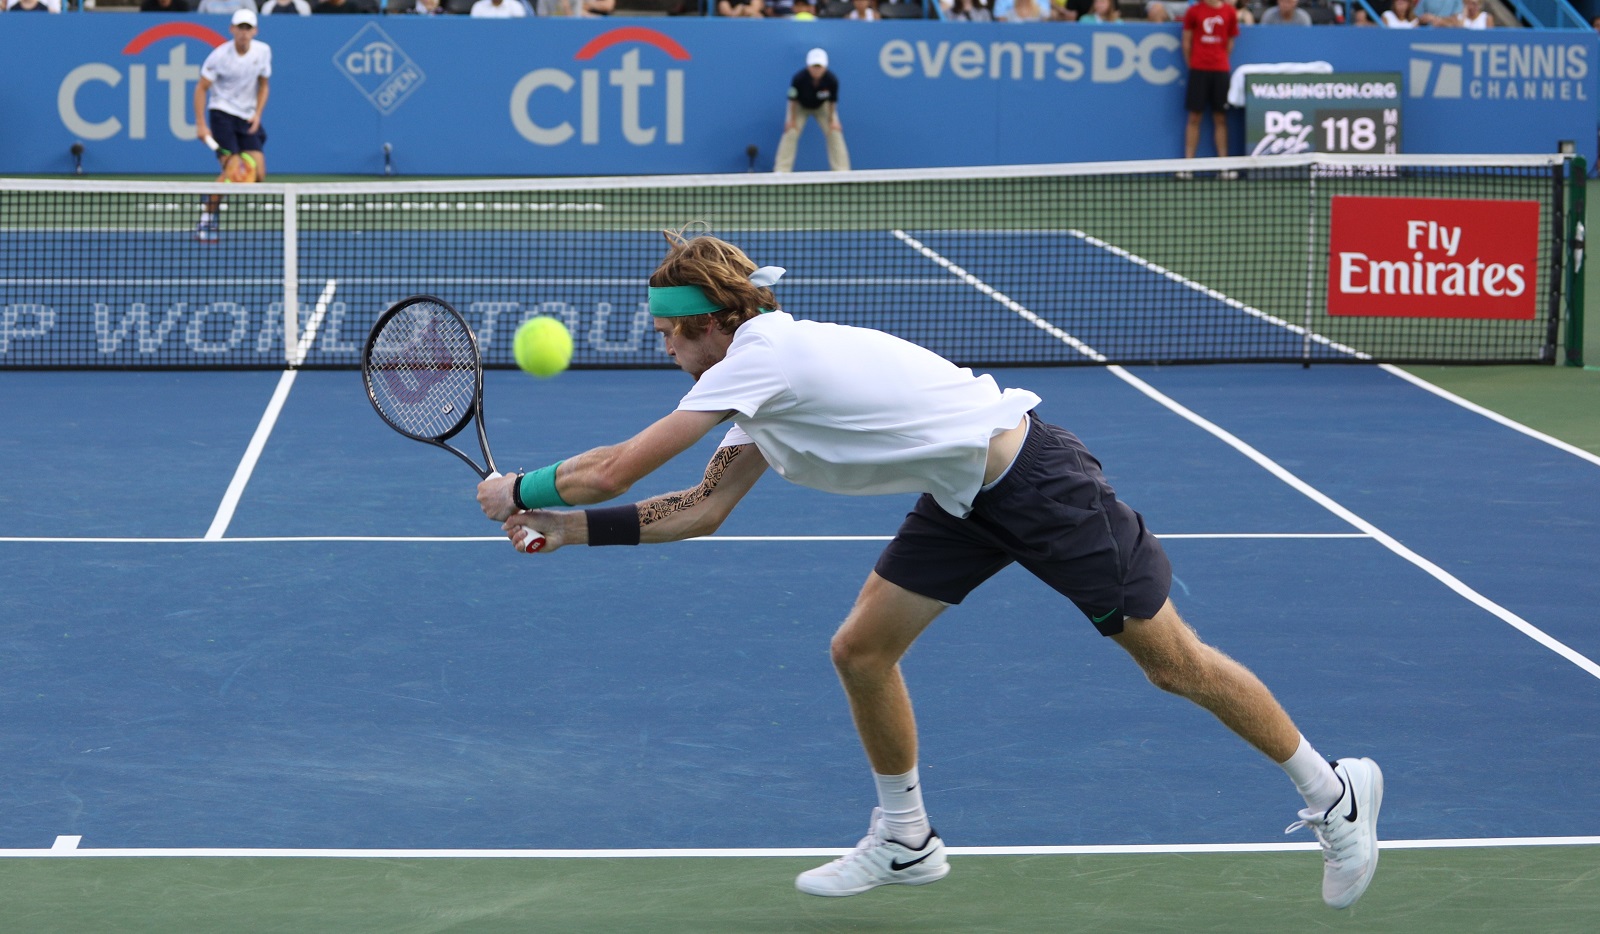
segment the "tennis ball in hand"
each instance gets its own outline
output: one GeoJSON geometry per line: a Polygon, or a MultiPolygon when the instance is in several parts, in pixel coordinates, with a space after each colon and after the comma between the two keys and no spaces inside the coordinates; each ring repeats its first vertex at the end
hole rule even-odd
{"type": "Polygon", "coordinates": [[[521,369],[538,377],[547,378],[555,375],[568,368],[573,351],[573,342],[569,331],[559,319],[545,316],[528,319],[515,332],[513,349],[516,362],[521,369]]]}

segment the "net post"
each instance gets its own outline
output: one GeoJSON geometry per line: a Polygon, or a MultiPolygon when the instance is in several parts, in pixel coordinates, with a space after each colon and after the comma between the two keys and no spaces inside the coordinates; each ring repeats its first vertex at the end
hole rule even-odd
{"type": "Polygon", "coordinates": [[[286,366],[293,368],[300,366],[304,361],[304,356],[299,349],[298,318],[298,295],[299,291],[297,189],[291,184],[283,195],[283,278],[284,350],[286,366]]]}
{"type": "Polygon", "coordinates": [[[1567,235],[1565,362],[1566,366],[1583,367],[1584,319],[1584,257],[1587,166],[1584,157],[1580,155],[1568,161],[1569,209],[1567,215],[1567,235]]]}

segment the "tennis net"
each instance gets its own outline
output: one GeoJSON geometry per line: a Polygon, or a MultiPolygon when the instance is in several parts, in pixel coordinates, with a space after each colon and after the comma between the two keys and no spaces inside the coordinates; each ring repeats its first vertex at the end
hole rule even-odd
{"type": "Polygon", "coordinates": [[[1566,165],[1560,156],[1297,156],[1289,157],[914,171],[640,178],[256,185],[0,179],[0,368],[355,368],[371,323],[391,304],[412,294],[432,294],[456,306],[475,330],[488,366],[511,366],[511,332],[529,315],[559,316],[575,334],[575,367],[669,367],[651,330],[644,285],[667,246],[659,232],[694,222],[744,248],[757,263],[789,269],[775,290],[784,308],[800,317],[880,328],[971,366],[1258,361],[1555,362],[1569,256],[1566,165]],[[202,199],[224,191],[219,239],[201,243],[192,236],[202,199]]]}

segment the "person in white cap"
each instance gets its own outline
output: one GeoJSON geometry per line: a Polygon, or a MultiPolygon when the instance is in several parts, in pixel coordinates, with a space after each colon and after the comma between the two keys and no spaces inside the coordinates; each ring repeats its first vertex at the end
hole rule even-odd
{"type": "Polygon", "coordinates": [[[792,172],[799,140],[807,119],[815,118],[825,135],[830,171],[850,171],[850,161],[838,113],[839,83],[835,74],[830,71],[827,52],[820,48],[812,48],[806,56],[806,66],[793,77],[789,90],[784,128],[775,159],[774,171],[780,173],[792,172]]]}
{"type": "MultiPolygon", "coordinates": [[[[264,180],[266,174],[263,150],[267,136],[262,126],[262,115],[268,99],[271,70],[271,49],[265,42],[255,41],[258,19],[254,9],[239,9],[230,18],[233,41],[214,48],[203,64],[193,97],[198,139],[215,141],[217,156],[225,178],[229,160],[237,155],[253,167],[254,181],[264,180]]],[[[195,232],[196,239],[208,242],[218,240],[218,219],[221,197],[215,194],[205,201],[195,232]]]]}

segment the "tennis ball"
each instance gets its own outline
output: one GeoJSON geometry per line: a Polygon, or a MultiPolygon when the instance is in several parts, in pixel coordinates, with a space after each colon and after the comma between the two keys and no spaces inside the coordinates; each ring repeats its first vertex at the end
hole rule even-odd
{"type": "Polygon", "coordinates": [[[567,328],[560,320],[552,317],[542,316],[529,319],[519,326],[514,336],[513,351],[517,364],[522,370],[542,378],[552,377],[566,369],[570,363],[573,351],[573,340],[567,328]]]}
{"type": "Polygon", "coordinates": [[[225,163],[224,171],[225,181],[232,183],[252,183],[256,181],[256,165],[254,159],[247,154],[231,155],[225,163]]]}

